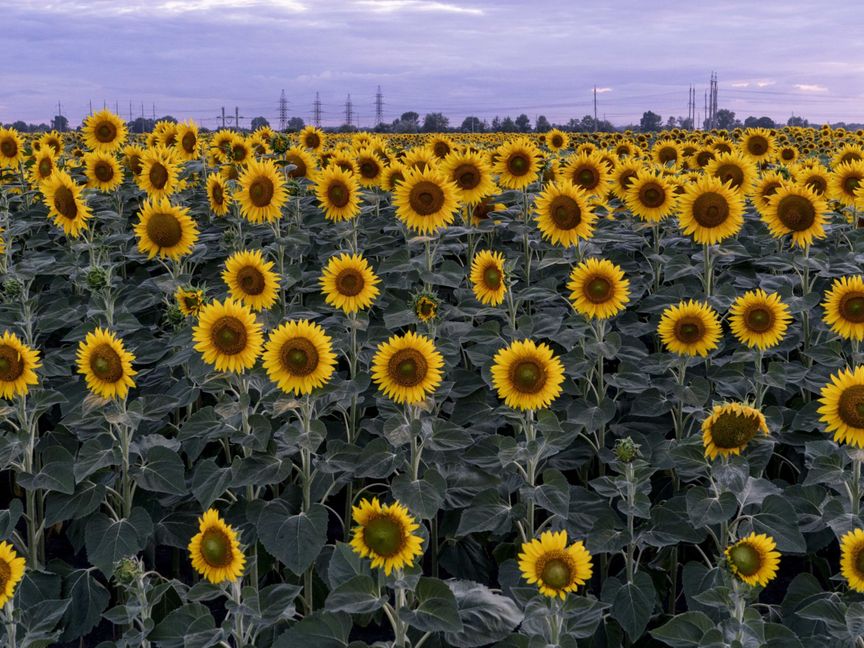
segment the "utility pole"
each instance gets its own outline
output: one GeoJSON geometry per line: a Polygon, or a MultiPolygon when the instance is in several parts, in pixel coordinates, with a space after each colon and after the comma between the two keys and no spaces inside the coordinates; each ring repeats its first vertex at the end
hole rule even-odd
{"type": "Polygon", "coordinates": [[[226,127],[225,107],[223,105],[221,108],[221,114],[222,128],[225,129],[226,127]]]}
{"type": "Polygon", "coordinates": [[[353,122],[354,113],[353,112],[353,105],[350,93],[349,93],[346,100],[345,107],[345,122],[347,126],[351,127],[353,122]]]}
{"type": "Polygon", "coordinates": [[[383,115],[383,95],[380,84],[377,88],[375,104],[375,126],[382,124],[384,120],[383,115]]]}
{"type": "Polygon", "coordinates": [[[238,131],[240,130],[239,119],[241,118],[239,114],[239,107],[235,106],[235,127],[238,131]]]}
{"type": "Polygon", "coordinates": [[[280,131],[284,131],[287,127],[288,114],[288,110],[287,101],[284,89],[281,92],[279,103],[279,115],[280,131]]]}
{"type": "Polygon", "coordinates": [[[321,121],[322,105],[320,99],[319,93],[317,91],[315,99],[313,106],[313,122],[316,127],[320,127],[321,121]]]}
{"type": "Polygon", "coordinates": [[[92,100],[89,100],[89,114],[91,117],[93,113],[92,104],[92,100]]]}
{"type": "Polygon", "coordinates": [[[155,103],[153,103],[152,106],[152,118],[155,123],[156,117],[156,112],[155,103]]]}
{"type": "Polygon", "coordinates": [[[133,111],[132,102],[130,99],[129,104],[129,121],[132,122],[133,120],[133,111]]]}
{"type": "Polygon", "coordinates": [[[598,112],[597,107],[597,89],[596,84],[593,89],[594,116],[594,131],[596,132],[598,128],[598,120],[597,116],[598,112]]]}
{"type": "Polygon", "coordinates": [[[704,94],[704,106],[703,113],[705,120],[705,124],[703,124],[703,129],[709,130],[710,126],[708,123],[708,96],[707,91],[704,94]]]}

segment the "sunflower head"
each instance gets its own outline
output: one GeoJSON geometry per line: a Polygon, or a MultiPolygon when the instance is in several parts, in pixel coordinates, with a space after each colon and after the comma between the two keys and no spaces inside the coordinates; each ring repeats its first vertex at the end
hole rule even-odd
{"type": "Polygon", "coordinates": [[[174,295],[176,304],[178,309],[183,315],[197,317],[205,302],[205,296],[203,290],[191,288],[178,287],[174,295]]]}
{"type": "Polygon", "coordinates": [[[0,608],[4,607],[8,601],[13,598],[18,584],[22,579],[24,575],[26,563],[24,558],[18,556],[12,545],[5,541],[0,542],[0,608]]]}
{"type": "Polygon", "coordinates": [[[584,151],[569,157],[560,172],[563,179],[582,189],[588,194],[602,196],[607,192],[610,179],[610,170],[604,159],[599,153],[584,151]]]}
{"type": "Polygon", "coordinates": [[[749,128],[744,134],[742,138],[740,147],[743,153],[753,161],[758,162],[769,161],[774,156],[775,150],[775,139],[773,134],[765,128],[749,128]]]}
{"type": "Polygon", "coordinates": [[[729,403],[720,405],[715,405],[711,413],[703,422],[702,427],[704,451],[706,457],[713,460],[720,456],[739,455],[749,442],[760,433],[768,435],[769,431],[763,414],[758,410],[750,406],[738,403],[729,403]]]}
{"type": "Polygon", "coordinates": [[[864,448],[864,367],[859,366],[852,369],[848,368],[833,375],[830,382],[822,388],[820,401],[821,405],[818,411],[821,415],[821,421],[825,423],[827,432],[832,433],[837,443],[847,443],[855,447],[864,448]]]}
{"type": "Polygon", "coordinates": [[[320,281],[326,303],[349,314],[370,307],[379,293],[377,285],[380,281],[371,268],[367,260],[358,254],[347,254],[343,253],[330,259],[324,269],[320,281]]]}
{"type": "Polygon", "coordinates": [[[858,528],[848,532],[840,539],[841,559],[841,573],[846,578],[850,588],[859,593],[864,593],[864,529],[858,528]]]}
{"type": "Polygon", "coordinates": [[[211,211],[217,216],[225,216],[228,212],[233,200],[229,189],[224,179],[217,173],[210,173],[207,178],[207,189],[208,201],[211,211]]]}
{"type": "Polygon", "coordinates": [[[852,339],[858,341],[864,339],[864,277],[856,275],[835,279],[830,290],[826,294],[823,304],[825,321],[835,333],[846,339],[852,339]]]}
{"type": "Polygon", "coordinates": [[[285,162],[290,165],[294,166],[293,170],[287,171],[287,175],[292,178],[311,178],[314,174],[316,170],[316,164],[315,159],[305,148],[299,147],[290,147],[283,155],[285,162]]]}
{"type": "Polygon", "coordinates": [[[301,146],[315,151],[319,151],[323,149],[325,142],[325,134],[318,128],[310,125],[303,128],[299,134],[299,139],[301,146]]]}
{"type": "Polygon", "coordinates": [[[109,192],[115,189],[121,184],[123,177],[119,164],[113,154],[98,152],[95,152],[84,155],[85,172],[88,179],[88,186],[96,188],[103,192],[109,192]]]}
{"type": "Polygon", "coordinates": [[[394,202],[397,217],[410,229],[422,234],[429,234],[451,223],[458,206],[458,187],[437,170],[427,168],[423,170],[410,170],[406,172],[404,180],[397,187],[394,193],[394,202]]]}
{"type": "Polygon", "coordinates": [[[105,152],[114,152],[123,146],[127,133],[125,122],[118,116],[107,110],[102,110],[87,117],[84,122],[82,128],[85,143],[90,150],[105,152]]]}
{"type": "Polygon", "coordinates": [[[856,207],[860,205],[859,189],[864,183],[864,160],[853,160],[838,165],[830,176],[828,192],[831,197],[849,207],[856,207]]]}
{"type": "Polygon", "coordinates": [[[228,287],[232,298],[240,301],[248,306],[254,311],[269,309],[276,301],[279,296],[279,277],[273,270],[274,262],[265,260],[260,250],[247,250],[234,253],[226,261],[222,277],[228,287]]]}
{"type": "Polygon", "coordinates": [[[551,598],[559,597],[564,600],[567,593],[575,591],[578,586],[586,584],[593,574],[592,557],[581,541],[569,545],[566,531],[553,532],[547,531],[541,534],[540,538],[522,544],[521,552],[518,556],[520,570],[524,579],[530,584],[536,584],[541,594],[551,598]]]}
{"type": "Polygon", "coordinates": [[[237,532],[223,520],[215,509],[209,509],[199,520],[199,532],[192,537],[188,546],[193,568],[211,583],[217,584],[228,581],[233,581],[242,576],[245,564],[245,557],[240,547],[237,532]]]}
{"type": "Polygon", "coordinates": [[[84,375],[88,388],[95,394],[104,399],[125,398],[130,388],[136,385],[131,377],[138,373],[131,368],[135,357],[125,349],[122,341],[112,332],[97,327],[93,332],[88,333],[85,339],[79,343],[77,355],[78,373],[84,375]]]}
{"type": "Polygon", "coordinates": [[[443,176],[454,183],[458,189],[459,197],[462,203],[469,205],[476,205],[486,197],[497,192],[497,188],[492,179],[491,169],[485,159],[478,153],[453,151],[442,162],[439,169],[443,176]]]}
{"type": "Polygon", "coordinates": [[[504,300],[507,289],[503,253],[484,250],[477,253],[473,259],[470,274],[470,279],[475,296],[482,304],[494,306],[501,304],[504,300]]]}
{"type": "Polygon", "coordinates": [[[201,309],[198,322],[193,331],[194,348],[202,353],[204,361],[214,366],[217,371],[242,372],[254,366],[263,344],[261,328],[250,308],[229,298],[223,302],[215,301],[208,304],[201,309]]]}
{"type": "Polygon", "coordinates": [[[561,393],[564,376],[564,366],[549,346],[543,343],[537,344],[531,340],[519,340],[498,351],[494,357],[492,371],[493,386],[508,407],[521,410],[531,410],[547,408],[561,393]]]}
{"type": "Polygon", "coordinates": [[[169,199],[165,197],[146,201],[142,206],[139,221],[135,228],[135,232],[138,238],[138,248],[141,253],[146,255],[151,259],[157,256],[176,260],[191,252],[198,238],[198,229],[188,212],[188,208],[172,205],[169,199]]]}
{"type": "Polygon", "coordinates": [[[756,347],[762,350],[773,347],[782,342],[791,318],[788,306],[781,301],[780,297],[777,293],[767,294],[762,288],[754,291],[750,291],[737,298],[730,307],[730,326],[733,333],[738,340],[749,347],[756,347]]]}
{"type": "Polygon", "coordinates": [[[676,203],[676,197],[673,185],[663,175],[642,170],[638,172],[629,182],[624,193],[624,199],[627,206],[633,214],[649,222],[658,222],[664,219],[674,210],[676,203]]]}
{"type": "Polygon", "coordinates": [[[569,181],[564,180],[548,184],[535,200],[534,207],[537,223],[543,237],[556,244],[569,247],[577,244],[579,240],[590,238],[593,233],[596,216],[588,201],[589,195],[569,181]]]}
{"type": "Polygon", "coordinates": [[[615,316],[624,309],[629,299],[629,283],[620,267],[608,260],[591,258],[573,268],[567,286],[571,291],[570,300],[575,310],[586,317],[604,319],[615,316]]]}
{"type": "Polygon", "coordinates": [[[332,341],[321,326],[307,320],[286,322],[271,332],[263,354],[263,364],[269,376],[284,392],[299,395],[310,394],[315,389],[323,386],[331,379],[336,363],[336,357],[332,350],[332,341]]]}
{"type": "Polygon", "coordinates": [[[755,164],[748,158],[744,156],[739,152],[717,154],[714,159],[709,162],[705,169],[707,174],[716,177],[724,184],[728,185],[733,191],[749,195],[756,177],[757,171],[755,164]]]}
{"type": "Polygon", "coordinates": [[[545,143],[550,150],[554,152],[557,152],[568,147],[569,143],[569,138],[567,134],[557,129],[553,129],[545,134],[545,143]]]}
{"type": "Polygon", "coordinates": [[[332,164],[316,175],[315,184],[315,193],[324,211],[325,218],[332,221],[345,221],[358,217],[360,210],[360,187],[356,174],[332,164]]]}
{"type": "Polygon", "coordinates": [[[412,307],[416,317],[419,321],[424,323],[431,322],[438,318],[439,314],[440,300],[434,293],[424,290],[415,296],[412,302],[412,307]]]}
{"type": "Polygon", "coordinates": [[[78,237],[87,226],[87,222],[92,216],[91,210],[82,194],[83,188],[75,182],[69,174],[60,170],[55,170],[50,177],[41,184],[40,189],[43,195],[43,199],[55,223],[63,229],[67,236],[78,237]]]}
{"type": "Polygon", "coordinates": [[[802,247],[808,246],[815,238],[825,238],[824,225],[826,221],[828,210],[827,202],[806,185],[795,183],[783,183],[770,198],[764,219],[772,236],[779,238],[785,235],[791,235],[793,244],[802,247]]]}
{"type": "Polygon", "coordinates": [[[752,533],[734,544],[727,547],[724,552],[728,567],[734,576],[746,584],[753,586],[759,585],[766,586],[776,575],[780,557],[780,553],[776,551],[776,544],[772,537],[765,534],[752,533]]]}
{"type": "Polygon", "coordinates": [[[526,138],[515,138],[501,145],[496,152],[496,162],[493,170],[498,174],[500,184],[506,188],[515,189],[523,189],[536,180],[540,169],[540,152],[532,142],[526,138]]]}
{"type": "Polygon", "coordinates": [[[737,234],[743,225],[745,205],[742,195],[734,191],[729,184],[714,176],[706,175],[687,185],[683,194],[679,200],[679,223],[683,233],[692,236],[697,243],[713,245],[737,234]]]}
{"type": "Polygon", "coordinates": [[[363,499],[358,505],[353,507],[353,519],[358,525],[354,527],[351,548],[361,557],[371,559],[372,568],[382,568],[388,577],[393,570],[413,565],[417,557],[422,555],[422,538],[414,532],[419,529],[419,525],[406,507],[398,502],[382,505],[376,497],[371,500],[363,499]]]}
{"type": "Polygon", "coordinates": [[[722,330],[717,313],[707,304],[690,300],[666,308],[663,313],[658,328],[658,332],[663,343],[669,351],[679,355],[696,356],[707,356],[708,352],[716,348],[722,334],[722,330]]]}
{"type": "Polygon", "coordinates": [[[402,404],[416,404],[423,401],[438,388],[442,379],[443,357],[437,350],[432,340],[424,335],[409,332],[401,336],[395,335],[385,342],[379,345],[372,362],[372,378],[384,394],[396,402],[402,404]]]}
{"type": "Polygon", "coordinates": [[[235,198],[240,206],[241,214],[252,223],[272,222],[281,218],[281,210],[287,200],[288,194],[285,188],[283,176],[271,160],[250,160],[238,178],[240,188],[235,198]]]}
{"type": "Polygon", "coordinates": [[[7,330],[0,337],[0,397],[10,399],[18,395],[27,395],[30,386],[38,383],[38,378],[34,370],[41,366],[39,359],[39,352],[27,346],[13,333],[7,330]]]}

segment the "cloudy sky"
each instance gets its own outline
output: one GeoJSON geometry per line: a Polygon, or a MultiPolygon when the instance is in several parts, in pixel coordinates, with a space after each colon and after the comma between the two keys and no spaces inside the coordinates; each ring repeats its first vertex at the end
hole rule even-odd
{"type": "Polygon", "coordinates": [[[280,90],[285,89],[291,114],[309,121],[316,91],[320,93],[325,126],[343,123],[345,98],[350,92],[360,126],[372,126],[376,86],[382,86],[388,122],[406,110],[445,112],[457,124],[469,113],[490,119],[496,115],[544,114],[555,123],[592,112],[592,88],[598,86],[598,112],[617,125],[632,122],[649,108],[663,116],[687,114],[688,86],[695,85],[699,113],[711,71],[719,73],[720,106],[734,110],[738,117],[765,115],[784,122],[792,113],[817,121],[864,121],[864,23],[858,0],[816,5],[798,0],[724,1],[604,0],[0,0],[3,56],[0,60],[0,121],[48,122],[56,112],[58,99],[71,123],[77,125],[90,107],[118,106],[124,116],[155,112],[215,128],[222,105],[248,119],[261,114],[276,124],[280,90]]]}

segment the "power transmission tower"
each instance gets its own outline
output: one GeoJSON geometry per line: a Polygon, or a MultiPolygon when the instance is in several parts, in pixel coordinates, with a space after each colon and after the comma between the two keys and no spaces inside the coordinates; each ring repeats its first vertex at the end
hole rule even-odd
{"type": "Polygon", "coordinates": [[[133,120],[133,111],[132,102],[130,99],[129,106],[129,121],[132,122],[133,120]]]}
{"type": "Polygon", "coordinates": [[[221,114],[222,128],[225,129],[226,127],[225,107],[223,105],[221,108],[221,114]]]}
{"type": "Polygon", "coordinates": [[[152,106],[152,118],[154,121],[155,123],[156,117],[156,112],[155,103],[153,103],[152,106]]]}
{"type": "Polygon", "coordinates": [[[322,106],[318,92],[316,92],[316,97],[313,106],[313,122],[316,127],[320,127],[321,121],[322,106]]]}
{"type": "Polygon", "coordinates": [[[350,93],[349,93],[346,100],[345,107],[345,124],[350,127],[352,125],[354,116],[353,109],[353,105],[350,93]]]}
{"type": "Polygon", "coordinates": [[[713,121],[714,127],[717,127],[718,99],[718,77],[716,72],[714,73],[713,90],[713,100],[712,109],[713,121]]]}
{"type": "Polygon", "coordinates": [[[92,100],[89,100],[89,115],[93,116],[92,115],[93,113],[92,104],[92,100]]]}
{"type": "Polygon", "coordinates": [[[375,118],[375,126],[382,124],[384,120],[383,113],[383,95],[380,84],[377,88],[375,104],[375,111],[376,109],[375,118]]]}
{"type": "Polygon", "coordinates": [[[597,89],[596,84],[593,89],[594,116],[594,129],[595,133],[598,129],[598,123],[597,112],[598,114],[597,105],[597,89]]]}
{"type": "Polygon", "coordinates": [[[239,107],[235,106],[235,114],[234,121],[236,130],[240,130],[239,120],[242,119],[240,118],[245,119],[245,116],[243,116],[239,115],[239,107]]]}
{"type": "Polygon", "coordinates": [[[288,115],[288,104],[285,93],[284,88],[281,92],[279,103],[279,115],[280,131],[284,131],[287,127],[288,115]]]}
{"type": "Polygon", "coordinates": [[[704,97],[704,105],[703,114],[705,119],[705,123],[703,124],[703,128],[707,130],[711,128],[708,122],[708,94],[705,90],[704,97]]]}

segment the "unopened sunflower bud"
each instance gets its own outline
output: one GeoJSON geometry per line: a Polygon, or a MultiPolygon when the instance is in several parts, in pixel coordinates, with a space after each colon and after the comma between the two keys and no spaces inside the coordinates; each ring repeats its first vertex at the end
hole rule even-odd
{"type": "Polygon", "coordinates": [[[104,268],[98,267],[92,267],[87,270],[86,277],[86,281],[89,288],[94,291],[104,289],[109,283],[108,273],[104,268]]]}
{"type": "Polygon", "coordinates": [[[637,444],[629,437],[617,440],[615,445],[613,451],[617,460],[623,463],[630,463],[639,457],[639,444],[637,444]]]}

